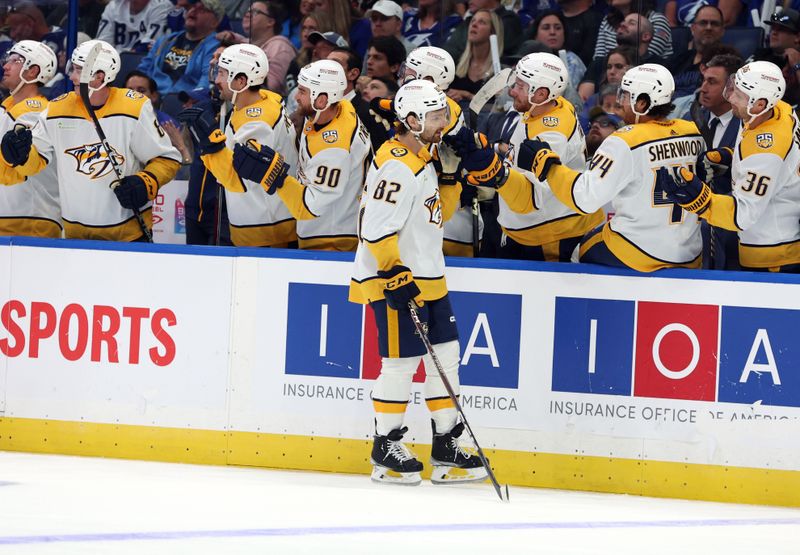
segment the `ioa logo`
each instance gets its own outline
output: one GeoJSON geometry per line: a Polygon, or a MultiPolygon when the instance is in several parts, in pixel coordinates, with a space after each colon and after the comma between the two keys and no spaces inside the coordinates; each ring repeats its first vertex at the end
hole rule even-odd
{"type": "Polygon", "coordinates": [[[335,130],[330,130],[322,132],[322,138],[324,142],[329,143],[335,143],[338,139],[338,132],[335,130]]]}
{"type": "Polygon", "coordinates": [[[430,222],[440,227],[442,226],[442,213],[440,200],[438,190],[433,195],[425,200],[424,204],[430,213],[430,222]]]}
{"type": "MultiPolygon", "coordinates": [[[[100,178],[111,172],[113,168],[105,149],[100,142],[66,149],[65,153],[74,157],[77,162],[77,171],[94,179],[100,178]]],[[[114,158],[118,165],[122,166],[126,159],[112,147],[114,158]]]]}
{"type": "Polygon", "coordinates": [[[757,135],[756,139],[757,145],[761,148],[766,149],[772,146],[774,141],[772,133],[763,133],[757,135]]]}
{"type": "Polygon", "coordinates": [[[544,125],[548,127],[555,127],[558,125],[559,121],[560,120],[556,117],[552,116],[547,116],[542,119],[543,126],[544,125]]]}

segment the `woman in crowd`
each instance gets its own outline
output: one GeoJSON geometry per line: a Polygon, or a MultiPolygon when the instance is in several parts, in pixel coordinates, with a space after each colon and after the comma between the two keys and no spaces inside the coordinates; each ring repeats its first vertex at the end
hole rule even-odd
{"type": "Polygon", "coordinates": [[[454,0],[419,0],[417,9],[410,9],[404,13],[403,29],[402,33],[405,38],[416,46],[443,46],[453,29],[462,21],[462,17],[456,13],[454,0]]]}
{"type": "Polygon", "coordinates": [[[456,77],[447,92],[452,99],[460,103],[464,102],[468,103],[488,79],[494,74],[489,39],[492,34],[497,34],[498,50],[502,53],[503,45],[503,31],[502,22],[495,12],[488,10],[482,9],[475,12],[469,26],[467,45],[456,66],[456,77]]]}
{"type": "Polygon", "coordinates": [[[302,44],[301,39],[302,24],[304,19],[315,9],[315,0],[294,0],[294,6],[284,27],[284,32],[293,44],[295,48],[299,50],[302,44]]]}
{"type": "MultiPolygon", "coordinates": [[[[554,10],[547,10],[540,13],[532,25],[529,33],[532,38],[550,47],[557,56],[564,47],[565,39],[566,22],[561,12],[554,10]]],[[[566,63],[570,79],[570,85],[575,88],[580,82],[586,70],[586,66],[577,54],[571,51],[566,51],[566,63]]]]}
{"type": "Polygon", "coordinates": [[[370,23],[357,9],[353,7],[349,0],[315,0],[317,11],[321,10],[329,13],[333,21],[333,30],[347,40],[354,51],[363,58],[367,51],[369,41],[372,35],[370,23]]]}

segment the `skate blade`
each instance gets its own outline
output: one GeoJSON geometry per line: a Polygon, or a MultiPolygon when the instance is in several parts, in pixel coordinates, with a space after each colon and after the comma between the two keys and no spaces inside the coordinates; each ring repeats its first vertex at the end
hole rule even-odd
{"type": "Polygon", "coordinates": [[[431,482],[435,484],[445,484],[483,481],[488,477],[488,473],[485,467],[470,468],[466,468],[443,466],[433,466],[431,477],[431,482]]]}
{"type": "Polygon", "coordinates": [[[379,466],[374,466],[371,476],[371,480],[375,482],[399,485],[412,486],[416,486],[420,485],[422,480],[419,472],[403,473],[397,472],[387,468],[379,466]]]}

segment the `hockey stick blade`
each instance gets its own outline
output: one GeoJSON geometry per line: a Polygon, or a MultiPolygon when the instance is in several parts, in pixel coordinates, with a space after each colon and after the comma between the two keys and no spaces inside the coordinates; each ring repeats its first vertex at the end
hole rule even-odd
{"type": "Polygon", "coordinates": [[[427,333],[419,317],[415,303],[413,301],[409,301],[408,305],[411,317],[415,327],[427,351],[434,363],[440,378],[456,408],[469,435],[474,444],[479,457],[485,469],[500,500],[508,502],[509,500],[508,485],[501,486],[495,476],[487,459],[474,434],[458,399],[449,381],[428,337],[427,333]]]}
{"type": "MultiPolygon", "coordinates": [[[[97,43],[93,46],[85,58],[83,68],[82,66],[79,82],[79,95],[92,121],[101,144],[106,152],[106,154],[118,181],[123,178],[122,170],[115,158],[109,143],[91,104],[90,97],[89,83],[92,77],[92,73],[91,69],[95,64],[97,58],[103,48],[102,44],[97,43]]],[[[132,211],[139,227],[143,235],[148,243],[152,243],[153,239],[151,231],[147,227],[141,214],[137,206],[132,211]]]]}
{"type": "Polygon", "coordinates": [[[491,99],[498,95],[501,91],[507,87],[513,70],[510,68],[505,68],[491,78],[483,86],[473,97],[469,104],[470,124],[473,128],[477,123],[477,118],[486,103],[491,99]]]}

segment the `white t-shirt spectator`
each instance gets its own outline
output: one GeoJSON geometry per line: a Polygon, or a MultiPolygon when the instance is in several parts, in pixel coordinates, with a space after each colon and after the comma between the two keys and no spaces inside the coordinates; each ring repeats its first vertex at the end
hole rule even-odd
{"type": "Polygon", "coordinates": [[[130,10],[130,0],[111,0],[104,10],[98,29],[97,39],[103,40],[114,46],[119,51],[135,51],[145,53],[155,41],[167,32],[167,16],[173,8],[173,4],[168,0],[150,0],[144,8],[137,14],[132,14],[130,10]]]}

